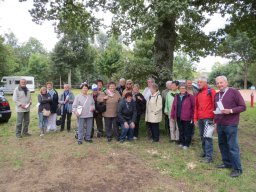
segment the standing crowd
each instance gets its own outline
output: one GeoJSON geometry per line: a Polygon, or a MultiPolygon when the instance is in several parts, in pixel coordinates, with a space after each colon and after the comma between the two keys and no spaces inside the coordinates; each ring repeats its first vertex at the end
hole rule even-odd
{"type": "MultiPolygon", "coordinates": [[[[68,132],[71,130],[71,121],[72,113],[76,118],[77,128],[76,132],[78,145],[82,145],[83,141],[91,143],[95,131],[97,127],[96,135],[98,138],[106,136],[108,143],[115,139],[121,143],[138,139],[139,135],[141,117],[145,117],[145,122],[148,138],[153,142],[159,142],[159,138],[160,123],[164,117],[164,125],[170,137],[170,141],[176,144],[186,151],[190,146],[195,130],[195,126],[199,128],[202,146],[202,152],[201,156],[206,164],[213,162],[213,131],[217,127],[219,149],[221,153],[223,164],[217,166],[217,168],[232,168],[230,177],[237,177],[241,175],[242,171],[238,141],[238,131],[239,117],[240,113],[246,110],[246,105],[240,93],[235,89],[228,86],[228,79],[224,76],[220,76],[216,78],[216,85],[220,91],[218,93],[208,85],[207,79],[203,77],[198,79],[197,83],[198,87],[193,86],[192,80],[187,80],[183,83],[176,81],[166,81],[166,90],[163,90],[161,94],[158,86],[153,78],[147,78],[147,85],[142,95],[139,84],[133,84],[132,80],[120,79],[118,87],[114,82],[109,82],[105,88],[102,80],[98,80],[91,87],[93,93],[89,93],[89,86],[86,82],[81,84],[81,94],[74,96],[69,85],[65,83],[63,92],[59,96],[51,82],[46,82],[46,87],[42,87],[38,96],[38,111],[40,135],[42,138],[46,132],[57,131],[56,121],[61,126],[60,131],[64,131],[65,125],[68,132]],[[57,115],[61,116],[61,121],[57,120],[57,115]]],[[[14,90],[13,99],[16,104],[17,117],[16,130],[16,137],[30,136],[28,131],[30,114],[30,107],[32,103],[30,91],[26,88],[26,80],[22,79],[19,86],[14,90]]]]}

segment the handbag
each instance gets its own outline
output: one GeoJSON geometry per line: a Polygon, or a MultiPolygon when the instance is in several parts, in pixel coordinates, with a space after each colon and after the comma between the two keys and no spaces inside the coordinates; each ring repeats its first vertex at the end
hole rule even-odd
{"type": "Polygon", "coordinates": [[[76,109],[76,111],[78,114],[80,116],[82,112],[84,106],[88,98],[89,97],[87,97],[83,105],[78,105],[76,109]]]}
{"type": "Polygon", "coordinates": [[[203,137],[206,138],[212,138],[213,136],[214,129],[214,125],[213,122],[209,121],[206,121],[205,124],[203,137]]]}
{"type": "Polygon", "coordinates": [[[106,102],[96,102],[96,106],[95,107],[97,112],[101,113],[106,112],[106,102]]]}
{"type": "Polygon", "coordinates": [[[51,111],[50,110],[46,110],[45,107],[42,112],[43,114],[43,116],[48,117],[51,115],[51,111]]]}

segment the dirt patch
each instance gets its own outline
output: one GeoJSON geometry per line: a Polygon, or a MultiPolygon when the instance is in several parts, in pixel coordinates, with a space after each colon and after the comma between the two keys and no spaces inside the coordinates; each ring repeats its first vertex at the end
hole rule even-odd
{"type": "Polygon", "coordinates": [[[80,191],[113,191],[117,192],[132,191],[186,191],[184,183],[179,183],[151,168],[141,159],[134,154],[129,152],[125,145],[117,143],[108,144],[104,139],[95,139],[93,144],[84,144],[80,146],[77,145],[71,135],[67,133],[57,137],[50,135],[43,139],[38,138],[35,136],[18,141],[14,138],[10,138],[10,149],[18,150],[20,148],[23,154],[15,157],[9,156],[9,160],[3,163],[0,174],[0,188],[2,192],[19,191],[67,192],[80,191]],[[19,168],[15,169],[10,160],[11,158],[18,159],[22,164],[19,168]]]}

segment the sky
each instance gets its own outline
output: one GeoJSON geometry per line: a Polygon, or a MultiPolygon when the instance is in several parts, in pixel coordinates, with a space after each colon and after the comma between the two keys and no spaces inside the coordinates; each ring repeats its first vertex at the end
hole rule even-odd
{"type": "MultiPolygon", "coordinates": [[[[0,34],[8,33],[13,32],[18,39],[19,42],[22,43],[26,42],[30,37],[34,37],[40,41],[48,51],[51,51],[58,40],[57,35],[54,31],[54,27],[50,24],[52,23],[47,21],[42,24],[43,25],[38,25],[33,22],[28,10],[32,8],[32,0],[28,0],[25,2],[19,3],[18,0],[6,0],[2,1],[0,0],[0,34]]],[[[204,58],[201,58],[199,63],[196,64],[198,72],[210,72],[213,65],[217,62],[224,63],[228,62],[228,60],[220,57],[208,56],[204,58]]],[[[211,20],[203,30],[207,33],[216,30],[225,26],[226,20],[219,15],[214,15],[211,20]]],[[[111,16],[102,15],[101,18],[105,18],[105,23],[109,24],[111,20],[111,16]]]]}

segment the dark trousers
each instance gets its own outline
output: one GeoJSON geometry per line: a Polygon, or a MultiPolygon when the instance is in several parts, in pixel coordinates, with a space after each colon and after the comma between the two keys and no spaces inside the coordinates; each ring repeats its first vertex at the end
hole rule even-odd
{"type": "Polygon", "coordinates": [[[152,136],[153,141],[158,142],[159,140],[159,123],[152,123],[148,122],[148,125],[150,129],[152,136]]]}
{"type": "Polygon", "coordinates": [[[167,132],[168,136],[170,136],[170,126],[169,119],[168,115],[164,114],[165,124],[165,128],[167,132]]]}
{"type": "Polygon", "coordinates": [[[70,131],[71,123],[71,119],[72,113],[70,113],[66,110],[64,108],[63,112],[61,120],[62,120],[61,123],[61,131],[65,130],[64,129],[65,123],[66,117],[67,119],[67,131],[70,131]]]}
{"type": "Polygon", "coordinates": [[[223,125],[219,125],[217,126],[218,138],[218,142],[220,151],[222,156],[222,160],[225,165],[232,166],[233,169],[242,171],[241,163],[240,158],[240,152],[238,142],[238,126],[236,125],[226,125],[228,126],[223,125]]]}
{"type": "Polygon", "coordinates": [[[94,116],[96,123],[98,133],[99,132],[103,134],[103,120],[102,113],[95,113],[95,116],[94,116]]]}
{"type": "Polygon", "coordinates": [[[117,122],[117,117],[104,117],[105,125],[106,134],[107,138],[112,138],[112,132],[114,131],[115,138],[118,140],[119,140],[119,132],[117,122]]]}
{"type": "Polygon", "coordinates": [[[181,145],[189,147],[191,143],[192,137],[192,124],[190,122],[192,121],[184,121],[179,118],[177,118],[177,122],[179,130],[179,140],[181,145]]]}
{"type": "Polygon", "coordinates": [[[137,119],[136,119],[134,131],[133,135],[136,137],[138,137],[139,132],[140,120],[140,115],[137,115],[137,119]]]}

